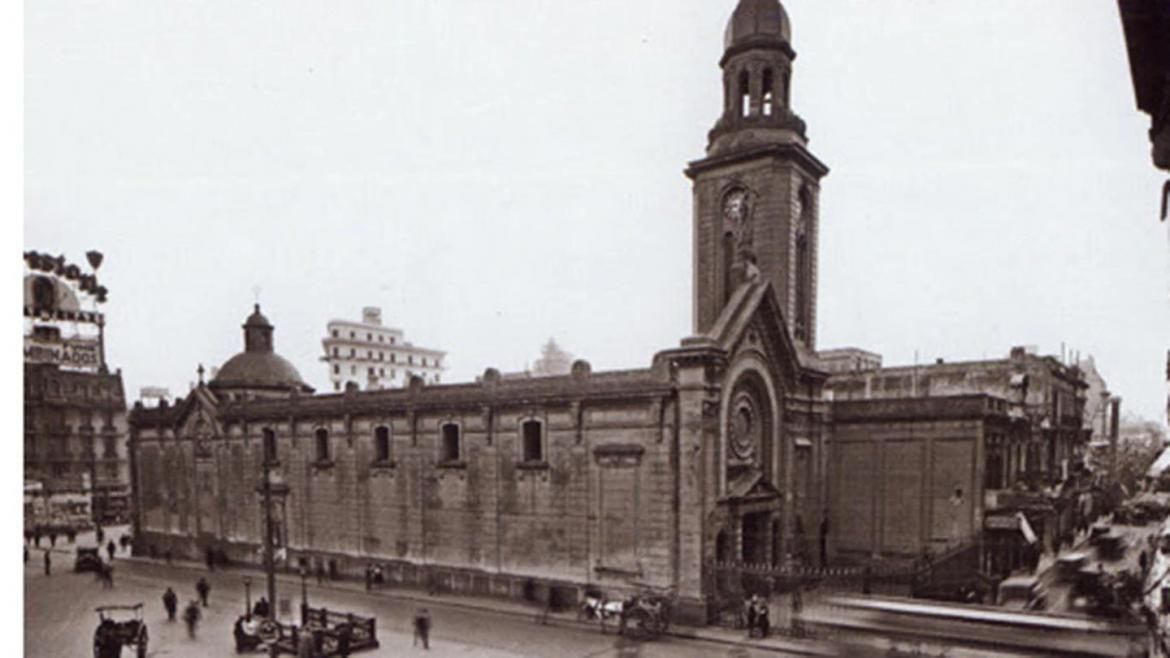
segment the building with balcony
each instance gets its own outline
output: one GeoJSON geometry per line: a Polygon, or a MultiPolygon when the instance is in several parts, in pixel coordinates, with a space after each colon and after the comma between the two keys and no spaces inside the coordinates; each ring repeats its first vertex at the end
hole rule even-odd
{"type": "Polygon", "coordinates": [[[327,365],[333,391],[342,391],[351,386],[364,390],[374,390],[403,387],[416,375],[428,384],[440,383],[445,366],[444,361],[446,353],[440,350],[416,346],[405,340],[403,330],[382,325],[381,309],[377,307],[365,307],[360,322],[334,319],[327,324],[327,335],[322,341],[325,353],[321,358],[327,365]]]}

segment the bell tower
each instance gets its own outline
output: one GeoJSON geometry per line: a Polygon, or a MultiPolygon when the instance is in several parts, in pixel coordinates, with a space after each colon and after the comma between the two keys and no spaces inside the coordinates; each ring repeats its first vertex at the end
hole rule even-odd
{"type": "Polygon", "coordinates": [[[741,283],[759,278],[773,284],[792,338],[811,349],[815,349],[818,217],[819,183],[829,169],[808,150],[804,121],[790,109],[790,91],[795,53],[791,46],[791,23],[779,0],[740,0],[726,27],[722,60],[723,98],[722,114],[708,135],[707,156],[689,164],[686,173],[693,183],[693,329],[698,334],[709,329],[741,283]]]}

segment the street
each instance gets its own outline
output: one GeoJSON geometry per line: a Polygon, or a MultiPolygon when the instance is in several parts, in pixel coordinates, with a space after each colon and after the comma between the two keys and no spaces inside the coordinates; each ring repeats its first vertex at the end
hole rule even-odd
{"type": "MultiPolygon", "coordinates": [[[[92,573],[73,574],[71,553],[53,552],[53,575],[44,576],[41,550],[33,549],[25,569],[25,657],[92,656],[93,632],[98,620],[94,608],[100,605],[145,603],[144,617],[149,630],[149,656],[187,657],[236,654],[230,629],[246,605],[242,572],[208,572],[189,564],[169,566],[126,559],[115,559],[114,589],[104,589],[92,573]],[[160,598],[168,584],[179,594],[180,608],[197,597],[194,585],[200,575],[207,576],[212,590],[195,640],[188,639],[182,621],[168,622],[160,598]]],[[[434,621],[430,653],[412,647],[413,636],[410,619],[418,603],[400,599],[392,594],[320,588],[310,581],[308,592],[311,605],[376,616],[380,649],[358,655],[387,656],[416,652],[420,655],[449,656],[669,656],[676,657],[777,655],[773,653],[699,641],[669,638],[638,644],[592,629],[537,624],[533,616],[472,610],[447,604],[439,596],[426,604],[434,621]]],[[[278,596],[290,599],[293,611],[300,603],[299,584],[280,582],[278,596]]],[[[253,603],[265,584],[253,573],[251,589],[253,603]]]]}

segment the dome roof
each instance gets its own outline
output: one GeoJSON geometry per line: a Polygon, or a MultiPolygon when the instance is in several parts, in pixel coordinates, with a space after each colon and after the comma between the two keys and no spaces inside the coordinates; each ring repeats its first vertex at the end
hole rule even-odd
{"type": "Polygon", "coordinates": [[[253,313],[245,320],[244,327],[258,327],[271,328],[272,326],[266,317],[260,312],[259,304],[255,304],[253,313]]]}
{"type": "Polygon", "coordinates": [[[234,356],[223,364],[210,384],[213,389],[236,388],[263,389],[281,389],[286,390],[296,388],[307,391],[311,389],[303,380],[295,367],[287,360],[273,352],[243,352],[234,356]]]}
{"type": "Polygon", "coordinates": [[[725,50],[752,41],[770,41],[779,40],[790,43],[791,39],[791,26],[788,16],[778,0],[740,0],[727,25],[725,33],[725,50]]]}
{"type": "Polygon", "coordinates": [[[213,389],[262,389],[288,391],[293,390],[312,392],[312,388],[305,383],[296,368],[287,360],[275,353],[273,347],[273,336],[274,328],[260,311],[259,304],[255,304],[253,313],[244,322],[245,351],[230,358],[220,369],[209,385],[213,389]]]}

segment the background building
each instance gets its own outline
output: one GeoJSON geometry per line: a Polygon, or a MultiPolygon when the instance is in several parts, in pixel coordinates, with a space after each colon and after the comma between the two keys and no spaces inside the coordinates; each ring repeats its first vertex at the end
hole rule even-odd
{"type": "Polygon", "coordinates": [[[405,386],[416,375],[426,383],[440,383],[444,366],[445,351],[415,346],[405,340],[402,330],[382,325],[380,307],[364,307],[362,321],[331,320],[327,326],[327,335],[322,341],[326,354],[320,359],[328,364],[330,380],[334,391],[343,391],[349,383],[366,390],[373,390],[405,386]]]}
{"type": "Polygon", "coordinates": [[[836,529],[833,546],[843,554],[909,556],[928,550],[936,553],[982,542],[986,572],[1003,573],[1019,565],[1033,533],[1040,549],[1053,550],[1070,532],[1076,520],[1076,502],[1092,483],[1083,466],[1089,430],[1084,429],[1085,381],[1079,368],[1017,346],[1003,359],[884,368],[832,374],[827,383],[833,429],[833,469],[830,473],[831,522],[836,529]]]}
{"type": "MultiPolygon", "coordinates": [[[[104,360],[104,317],[97,307],[106,300],[107,290],[97,282],[96,275],[58,257],[31,251],[24,254],[24,469],[26,484],[26,523],[69,525],[128,516],[129,493],[126,406],[120,369],[111,374],[104,360]]],[[[101,255],[91,251],[88,259],[95,272],[100,263],[101,255]]]]}

